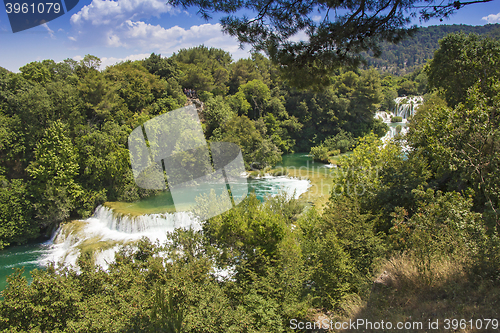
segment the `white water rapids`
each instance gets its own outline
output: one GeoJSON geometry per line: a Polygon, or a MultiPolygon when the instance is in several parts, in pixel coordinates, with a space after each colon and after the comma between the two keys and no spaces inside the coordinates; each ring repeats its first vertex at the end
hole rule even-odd
{"type": "MultiPolygon", "coordinates": [[[[114,259],[115,252],[123,245],[132,243],[144,237],[156,242],[164,243],[167,239],[167,232],[172,232],[178,228],[192,228],[196,230],[200,230],[203,222],[190,212],[181,212],[158,214],[151,214],[135,216],[117,214],[110,208],[103,206],[99,206],[92,217],[82,221],[73,221],[59,227],[52,240],[52,244],[46,252],[40,257],[40,264],[46,264],[52,262],[66,266],[74,266],[83,247],[93,247],[97,250],[94,254],[94,261],[105,269],[114,259]]],[[[289,197],[297,198],[308,190],[310,186],[310,181],[293,178],[268,176],[258,180],[262,196],[269,195],[275,195],[279,192],[284,192],[289,197]]]]}

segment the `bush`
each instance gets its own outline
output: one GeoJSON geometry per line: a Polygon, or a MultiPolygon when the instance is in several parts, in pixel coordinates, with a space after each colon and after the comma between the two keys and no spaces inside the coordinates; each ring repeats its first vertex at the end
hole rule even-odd
{"type": "Polygon", "coordinates": [[[341,151],[340,149],[335,149],[337,150],[333,150],[329,152],[329,155],[332,156],[340,155],[341,151]]]}
{"type": "Polygon", "coordinates": [[[329,159],[329,151],[328,147],[321,145],[320,146],[312,147],[310,151],[310,155],[312,155],[314,161],[317,161],[327,163],[329,162],[328,157],[329,159]]]}
{"type": "Polygon", "coordinates": [[[372,129],[374,133],[375,134],[380,138],[384,137],[389,130],[389,126],[380,119],[375,119],[375,120],[372,126],[372,129]]]}
{"type": "Polygon", "coordinates": [[[394,116],[391,118],[391,122],[393,123],[402,122],[403,118],[400,116],[394,116]]]}
{"type": "Polygon", "coordinates": [[[202,100],[200,101],[205,102],[209,100],[209,99],[214,97],[214,96],[211,92],[203,91],[202,91],[197,93],[199,100],[202,100]]]}
{"type": "Polygon", "coordinates": [[[351,133],[349,133],[343,130],[341,130],[337,135],[329,137],[324,141],[323,145],[327,147],[328,149],[333,151],[334,150],[339,149],[341,153],[344,153],[352,149],[356,142],[351,133]]]}

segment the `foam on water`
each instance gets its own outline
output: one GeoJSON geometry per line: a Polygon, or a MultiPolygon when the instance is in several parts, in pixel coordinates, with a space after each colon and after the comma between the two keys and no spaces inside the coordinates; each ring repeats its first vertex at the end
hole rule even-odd
{"type": "MultiPolygon", "coordinates": [[[[164,243],[167,239],[167,232],[171,232],[178,228],[192,228],[197,231],[201,229],[202,221],[190,212],[181,212],[158,214],[151,214],[135,216],[117,214],[111,209],[104,206],[99,206],[92,217],[82,221],[74,221],[61,226],[53,236],[51,245],[40,256],[39,263],[45,265],[50,262],[59,263],[66,266],[75,266],[82,247],[95,245],[98,249],[94,255],[94,259],[97,264],[106,269],[109,263],[114,260],[114,255],[122,245],[140,240],[143,236],[154,242],[164,243]]],[[[287,196],[298,199],[300,195],[306,192],[310,186],[310,181],[296,178],[267,176],[259,180],[260,184],[256,190],[258,196],[275,195],[283,191],[287,196]]]]}
{"type": "Polygon", "coordinates": [[[114,258],[114,254],[123,243],[134,242],[145,236],[153,242],[165,243],[167,236],[167,232],[171,232],[178,228],[191,228],[198,230],[202,227],[199,219],[189,212],[182,212],[159,214],[154,214],[135,216],[114,214],[112,210],[103,206],[99,206],[93,216],[83,221],[74,222],[61,226],[56,233],[50,250],[40,259],[43,264],[50,262],[60,263],[67,266],[74,266],[80,253],[80,246],[86,242],[92,242],[106,244],[119,244],[102,250],[95,254],[95,262],[105,268],[114,258]],[[73,228],[72,223],[80,223],[84,225],[80,228],[73,228]]]}
{"type": "Polygon", "coordinates": [[[266,176],[259,179],[256,179],[256,181],[261,181],[256,192],[257,196],[266,197],[264,196],[269,195],[274,196],[280,193],[285,193],[287,197],[291,198],[292,196],[297,199],[311,187],[310,181],[306,179],[291,178],[286,176],[266,176]]]}

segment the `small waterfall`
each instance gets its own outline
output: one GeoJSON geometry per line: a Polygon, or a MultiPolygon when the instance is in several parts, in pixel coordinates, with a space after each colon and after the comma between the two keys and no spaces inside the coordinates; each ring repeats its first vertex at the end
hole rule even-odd
{"type": "Polygon", "coordinates": [[[394,100],[396,105],[392,113],[380,111],[376,111],[375,117],[380,119],[389,125],[389,130],[386,134],[382,139],[384,141],[388,140],[394,137],[397,133],[396,127],[401,124],[401,134],[405,134],[408,129],[406,125],[407,120],[409,117],[414,115],[423,102],[423,96],[410,96],[408,97],[399,97],[394,100]],[[391,116],[398,116],[402,117],[402,122],[398,123],[391,123],[391,116]]]}
{"type": "Polygon", "coordinates": [[[394,116],[400,116],[404,119],[408,119],[411,115],[412,117],[423,102],[423,96],[410,96],[408,97],[399,97],[394,100],[396,104],[395,108],[393,112],[394,116]]]}
{"type": "Polygon", "coordinates": [[[375,115],[375,118],[381,119],[384,123],[390,123],[391,121],[391,116],[388,112],[382,111],[377,111],[375,115]]]}

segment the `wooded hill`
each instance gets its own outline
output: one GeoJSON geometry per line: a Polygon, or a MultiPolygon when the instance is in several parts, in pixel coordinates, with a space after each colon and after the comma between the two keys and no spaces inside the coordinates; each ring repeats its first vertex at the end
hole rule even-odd
{"type": "Polygon", "coordinates": [[[420,28],[415,34],[413,38],[409,38],[404,40],[398,44],[382,43],[382,55],[378,59],[366,53],[364,53],[368,66],[373,66],[382,71],[398,75],[403,75],[413,71],[417,68],[425,64],[426,60],[432,58],[434,53],[439,47],[438,41],[450,33],[463,32],[467,34],[474,33],[495,39],[500,39],[500,24],[490,24],[482,26],[473,26],[460,24],[462,25],[447,25],[431,26],[424,28],[420,28]]]}

